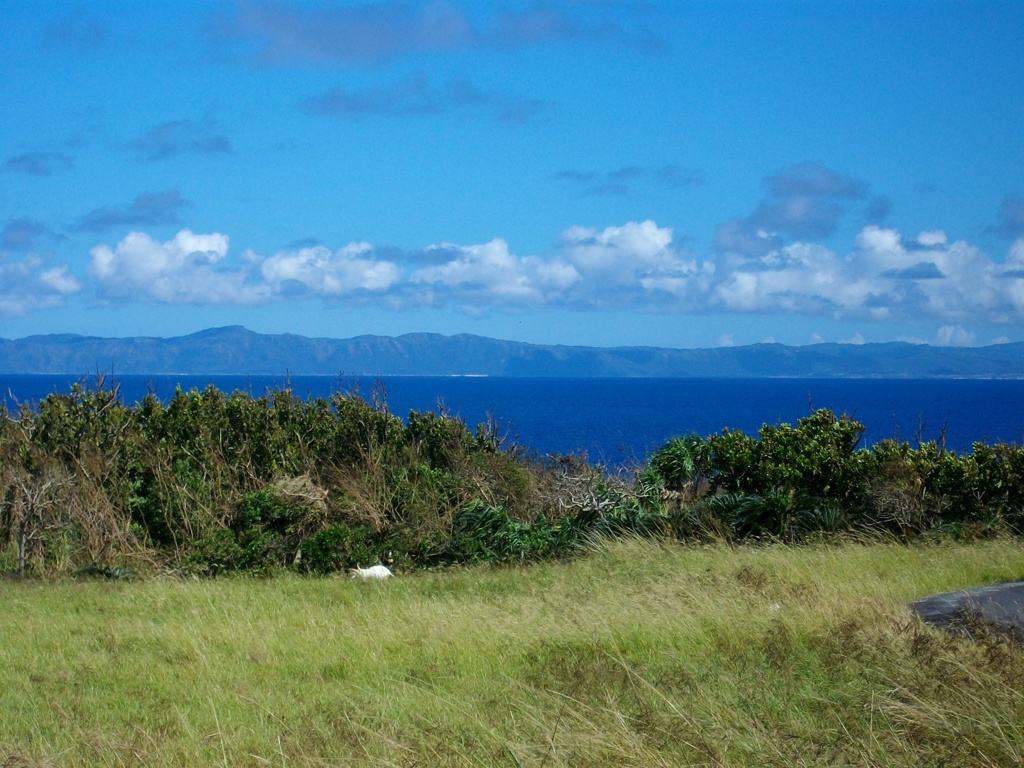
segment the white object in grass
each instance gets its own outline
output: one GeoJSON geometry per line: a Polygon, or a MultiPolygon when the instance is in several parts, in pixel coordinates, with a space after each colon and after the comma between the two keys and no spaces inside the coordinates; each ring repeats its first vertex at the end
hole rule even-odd
{"type": "Polygon", "coordinates": [[[384,565],[376,565],[366,568],[362,568],[358,567],[350,570],[349,572],[352,578],[358,578],[374,580],[383,580],[391,578],[394,574],[384,565]]]}

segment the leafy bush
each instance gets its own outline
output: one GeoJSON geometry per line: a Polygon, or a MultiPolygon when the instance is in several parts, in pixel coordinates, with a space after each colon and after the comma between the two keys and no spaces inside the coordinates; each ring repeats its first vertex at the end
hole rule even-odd
{"type": "Polygon", "coordinates": [[[666,489],[673,491],[681,491],[695,484],[710,471],[711,450],[707,441],[695,434],[670,438],[666,444],[652,455],[649,462],[650,468],[661,481],[666,489]]]}
{"type": "Polygon", "coordinates": [[[333,524],[325,527],[303,540],[301,548],[302,555],[298,566],[300,571],[313,574],[326,574],[353,567],[381,562],[386,551],[379,537],[369,528],[350,528],[341,524],[333,524]]]}
{"type": "Polygon", "coordinates": [[[845,416],[837,416],[831,411],[823,409],[798,421],[795,429],[787,424],[762,426],[756,440],[741,433],[727,431],[707,438],[710,455],[711,485],[717,490],[732,493],[763,495],[779,491],[850,508],[864,503],[867,495],[867,480],[873,463],[870,451],[856,450],[865,426],[845,416]]]}
{"type": "Polygon", "coordinates": [[[406,431],[407,440],[432,469],[456,470],[461,461],[476,445],[464,422],[445,413],[424,412],[420,413],[413,411],[408,415],[406,431]]]}
{"type": "Polygon", "coordinates": [[[553,526],[543,515],[530,524],[516,521],[502,508],[479,503],[466,505],[455,517],[450,541],[439,559],[444,562],[473,561],[515,562],[567,554],[578,542],[580,530],[571,519],[565,518],[553,526]]]}
{"type": "Polygon", "coordinates": [[[273,569],[274,562],[267,557],[270,541],[270,535],[252,528],[241,531],[229,530],[218,530],[194,541],[183,559],[182,567],[185,573],[206,576],[217,576],[230,573],[247,572],[267,572],[273,569]]]}
{"type": "Polygon", "coordinates": [[[511,562],[568,555],[583,536],[636,534],[691,539],[771,537],[798,541],[812,534],[851,530],[880,530],[906,537],[932,533],[976,536],[1003,529],[1024,533],[1024,450],[1016,446],[976,444],[971,452],[959,456],[938,444],[883,441],[870,450],[858,448],[864,425],[821,409],[791,425],[764,425],[754,437],[726,429],[705,439],[693,434],[669,439],[629,481],[575,456],[537,457],[505,442],[494,419],[471,432],[463,421],[445,412],[409,414],[405,422],[388,412],[382,386],[366,402],[355,391],[302,400],[285,387],[260,396],[214,389],[178,391],[164,404],[151,395],[131,408],[121,403],[116,388],[99,376],[93,385],[75,384],[68,393],[48,395],[35,409],[0,410],[0,566],[21,574],[70,573],[97,563],[168,565],[207,575],[289,569],[318,574],[376,561],[388,550],[407,565],[480,560],[511,562]]]}

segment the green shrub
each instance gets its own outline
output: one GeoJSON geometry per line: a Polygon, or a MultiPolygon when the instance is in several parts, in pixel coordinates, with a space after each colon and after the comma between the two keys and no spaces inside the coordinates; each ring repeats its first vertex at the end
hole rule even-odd
{"type": "Polygon", "coordinates": [[[704,439],[692,434],[669,439],[628,482],[579,456],[538,457],[513,445],[508,451],[493,419],[471,434],[463,421],[445,412],[410,413],[406,423],[388,412],[381,386],[367,403],[357,391],[301,400],[287,387],[258,396],[215,389],[176,391],[165,405],[152,395],[130,408],[122,405],[116,389],[99,376],[94,386],[80,384],[12,414],[0,407],[0,548],[2,565],[22,574],[68,573],[92,563],[129,562],[175,563],[194,573],[272,572],[283,567],[318,574],[376,561],[389,550],[408,565],[483,560],[510,562],[564,556],[585,536],[644,535],[706,540],[771,538],[796,541],[843,530],[881,531],[906,537],[928,535],[982,536],[1001,529],[1024,533],[1024,448],[979,443],[961,456],[934,442],[914,446],[889,440],[867,450],[858,448],[863,424],[821,409],[791,425],[764,425],[753,437],[728,429],[704,439]]]}
{"type": "Polygon", "coordinates": [[[837,416],[831,411],[823,409],[798,421],[795,429],[787,424],[762,426],[756,439],[739,432],[726,431],[708,438],[712,487],[727,493],[763,495],[778,492],[787,493],[852,510],[865,504],[867,496],[867,481],[873,466],[871,452],[856,449],[865,426],[845,416],[837,416]]]}
{"type": "Polygon", "coordinates": [[[303,540],[301,548],[302,555],[299,565],[299,571],[314,574],[326,574],[357,566],[368,565],[381,562],[386,551],[380,537],[370,528],[352,528],[339,524],[332,524],[309,536],[303,540]]]}
{"type": "Polygon", "coordinates": [[[650,458],[649,467],[661,481],[666,489],[672,491],[681,491],[695,484],[708,473],[711,465],[711,450],[707,441],[695,434],[679,436],[672,438],[650,458]]]}
{"type": "Polygon", "coordinates": [[[477,502],[466,506],[455,516],[451,539],[440,559],[445,562],[472,561],[519,562],[546,557],[566,555],[578,542],[580,531],[568,517],[553,526],[545,516],[538,517],[532,524],[516,521],[502,508],[477,502]]]}
{"type": "Polygon", "coordinates": [[[252,528],[241,531],[229,530],[217,530],[196,540],[188,551],[182,562],[184,573],[216,577],[224,574],[245,572],[264,573],[272,571],[277,564],[268,554],[272,547],[272,535],[252,528]]]}
{"type": "Polygon", "coordinates": [[[444,413],[425,412],[421,413],[413,411],[407,417],[406,435],[408,442],[431,468],[447,470],[454,470],[460,466],[468,454],[478,445],[462,420],[444,413]]]}

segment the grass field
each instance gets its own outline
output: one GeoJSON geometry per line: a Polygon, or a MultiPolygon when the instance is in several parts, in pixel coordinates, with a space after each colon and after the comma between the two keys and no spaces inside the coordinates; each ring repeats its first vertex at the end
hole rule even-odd
{"type": "Polygon", "coordinates": [[[293,578],[186,581],[165,577],[136,582],[0,582],[0,761],[6,766],[194,766],[387,765],[402,766],[957,765],[998,766],[1024,763],[1024,653],[998,636],[950,637],[913,620],[905,604],[924,595],[1024,577],[1024,546],[1014,539],[915,546],[857,543],[800,547],[689,547],[638,541],[609,542],[575,561],[505,569],[487,567],[409,574],[385,583],[293,578]]]}

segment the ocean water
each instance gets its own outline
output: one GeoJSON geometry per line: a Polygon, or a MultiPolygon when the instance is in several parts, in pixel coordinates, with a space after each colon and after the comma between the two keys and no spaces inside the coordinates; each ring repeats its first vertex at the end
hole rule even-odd
{"type": "MultiPolygon", "coordinates": [[[[436,377],[391,377],[355,380],[326,376],[123,376],[113,377],[123,402],[133,405],[151,391],[166,401],[178,387],[202,389],[211,383],[227,392],[238,390],[259,396],[271,389],[289,386],[299,397],[326,397],[333,393],[355,391],[368,400],[375,385],[381,385],[389,411],[399,416],[443,407],[472,426],[493,417],[517,444],[541,454],[585,454],[591,461],[624,467],[641,461],[672,436],[694,432],[705,437],[726,428],[753,433],[763,424],[791,423],[822,406],[853,416],[865,424],[864,446],[892,437],[909,441],[945,439],[948,449],[967,452],[975,442],[1024,444],[1024,380],[803,379],[629,379],[436,377]]],[[[0,375],[0,389],[10,410],[20,401],[31,404],[53,392],[67,392],[78,376],[0,375]]]]}

